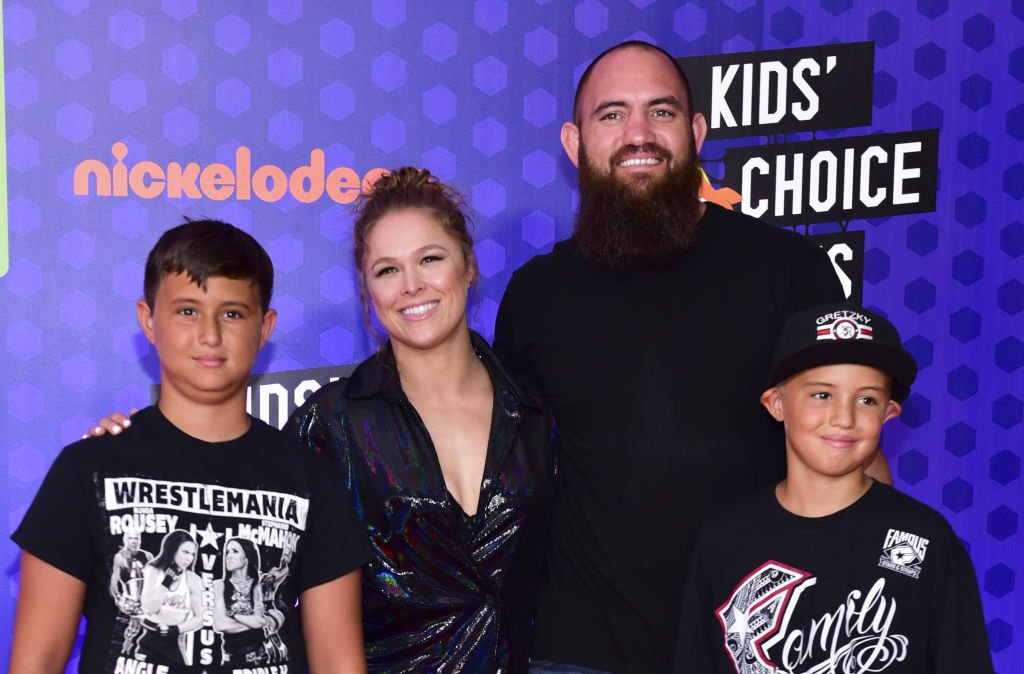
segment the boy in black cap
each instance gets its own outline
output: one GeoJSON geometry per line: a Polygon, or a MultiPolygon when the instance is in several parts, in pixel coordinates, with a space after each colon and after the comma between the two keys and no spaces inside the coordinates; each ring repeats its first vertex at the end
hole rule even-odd
{"type": "Polygon", "coordinates": [[[989,673],[992,667],[973,565],[957,537],[939,512],[863,474],[885,422],[897,416],[918,370],[891,323],[866,308],[839,302],[798,313],[786,323],[776,349],[767,390],[761,396],[762,405],[786,428],[787,476],[781,483],[740,500],[709,518],[696,544],[684,595],[675,671],[699,674],[839,673],[989,673]]]}

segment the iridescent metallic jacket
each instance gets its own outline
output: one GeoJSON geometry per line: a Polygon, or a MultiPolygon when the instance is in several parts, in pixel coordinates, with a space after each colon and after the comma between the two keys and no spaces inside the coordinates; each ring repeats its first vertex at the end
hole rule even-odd
{"type": "Polygon", "coordinates": [[[335,459],[341,464],[358,512],[368,531],[375,556],[363,570],[362,587],[367,658],[370,672],[526,672],[529,631],[543,565],[555,469],[553,422],[536,400],[521,393],[504,372],[486,342],[474,333],[473,344],[492,379],[494,394],[492,422],[477,514],[469,518],[446,489],[438,459],[425,425],[401,389],[390,347],[360,364],[350,377],[322,387],[294,414],[284,430],[335,459]]]}

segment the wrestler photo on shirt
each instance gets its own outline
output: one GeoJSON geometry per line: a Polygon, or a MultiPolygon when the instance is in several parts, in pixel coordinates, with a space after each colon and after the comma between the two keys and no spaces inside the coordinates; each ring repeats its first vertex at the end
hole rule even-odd
{"type": "Polygon", "coordinates": [[[287,660],[288,654],[287,646],[278,633],[284,622],[288,608],[283,599],[278,597],[278,591],[283,582],[288,578],[290,571],[289,567],[294,550],[293,545],[286,545],[283,549],[278,565],[260,575],[260,590],[262,594],[265,616],[268,624],[263,628],[266,638],[264,645],[271,662],[287,660]]]}
{"type": "Polygon", "coordinates": [[[222,664],[268,664],[271,660],[271,655],[264,646],[265,629],[272,624],[266,615],[260,577],[260,560],[258,547],[251,541],[240,537],[226,540],[223,550],[223,578],[213,581],[214,616],[213,629],[222,634],[222,664]]]}
{"type": "Polygon", "coordinates": [[[153,559],[153,555],[145,550],[141,549],[141,532],[135,528],[129,528],[124,531],[122,539],[123,545],[114,555],[112,562],[112,571],[110,581],[110,593],[120,611],[129,616],[141,615],[141,599],[144,567],[153,559]]]}
{"type": "Polygon", "coordinates": [[[197,555],[197,544],[190,534],[182,530],[173,530],[162,539],[160,553],[144,567],[141,596],[142,628],[135,643],[133,656],[137,659],[163,664],[192,665],[193,644],[192,633],[202,626],[202,590],[200,578],[192,569],[197,555]]]}
{"type": "Polygon", "coordinates": [[[141,602],[144,568],[153,558],[152,554],[141,548],[141,532],[136,528],[125,528],[122,538],[122,546],[113,556],[109,590],[116,606],[123,615],[118,618],[119,622],[125,626],[123,632],[124,637],[122,652],[128,653],[134,640],[138,637],[142,629],[142,611],[141,602]]]}

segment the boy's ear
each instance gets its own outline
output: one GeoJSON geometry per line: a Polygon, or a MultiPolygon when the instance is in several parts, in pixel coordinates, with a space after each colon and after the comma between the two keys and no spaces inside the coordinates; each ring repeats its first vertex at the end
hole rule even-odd
{"type": "Polygon", "coordinates": [[[900,415],[902,409],[901,404],[891,399],[887,402],[883,424],[892,419],[900,415]]]}
{"type": "Polygon", "coordinates": [[[261,328],[261,334],[259,348],[262,349],[269,339],[276,325],[277,315],[276,310],[271,308],[264,313],[261,328]]]}
{"type": "Polygon", "coordinates": [[[136,305],[138,319],[140,326],[149,342],[155,344],[153,329],[153,319],[152,310],[145,300],[139,300],[136,305]]]}
{"type": "Polygon", "coordinates": [[[763,393],[760,398],[761,403],[772,417],[777,421],[782,422],[784,418],[782,405],[781,390],[776,386],[768,389],[763,393]]]}

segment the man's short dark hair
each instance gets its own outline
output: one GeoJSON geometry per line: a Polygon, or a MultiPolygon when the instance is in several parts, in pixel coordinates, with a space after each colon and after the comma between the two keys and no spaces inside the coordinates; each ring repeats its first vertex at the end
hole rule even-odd
{"type": "Polygon", "coordinates": [[[579,108],[581,93],[588,81],[595,66],[605,57],[614,52],[628,48],[634,48],[646,51],[652,51],[660,53],[665,56],[674,67],[680,78],[686,97],[686,113],[692,119],[694,113],[691,89],[687,76],[675,58],[662,48],[641,40],[631,40],[614,45],[597,56],[584,71],[577,86],[574,99],[573,114],[573,121],[578,127],[581,122],[579,108]]]}
{"type": "Polygon", "coordinates": [[[170,274],[187,273],[192,281],[204,289],[208,278],[216,276],[249,281],[254,285],[264,314],[269,308],[273,287],[274,272],[271,259],[264,249],[252,236],[232,225],[218,220],[193,220],[185,217],[185,222],[165,232],[148,255],[144,278],[144,297],[150,308],[154,308],[157,290],[163,277],[170,274]]]}

